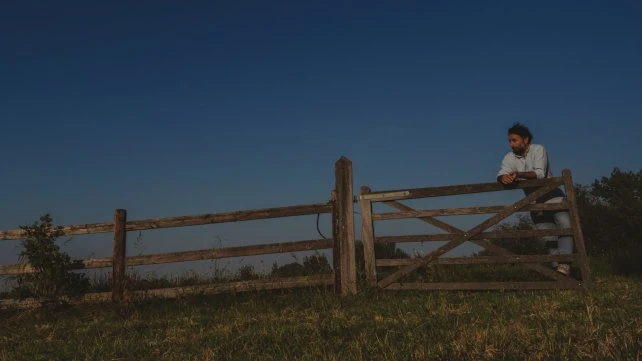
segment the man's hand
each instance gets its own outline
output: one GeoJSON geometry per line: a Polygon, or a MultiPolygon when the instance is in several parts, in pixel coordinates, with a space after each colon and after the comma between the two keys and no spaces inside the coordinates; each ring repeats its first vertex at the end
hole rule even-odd
{"type": "Polygon", "coordinates": [[[512,173],[505,175],[500,176],[499,178],[499,182],[505,185],[507,185],[513,183],[517,178],[517,172],[512,172],[512,173]]]}

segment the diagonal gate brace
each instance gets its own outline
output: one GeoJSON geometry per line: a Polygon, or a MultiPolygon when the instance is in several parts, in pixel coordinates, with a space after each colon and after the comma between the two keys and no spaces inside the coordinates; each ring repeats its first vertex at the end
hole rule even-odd
{"type": "MultiPolygon", "coordinates": [[[[560,282],[574,285],[577,281],[572,278],[564,275],[540,264],[534,264],[528,263],[523,265],[527,268],[549,277],[560,282]]],[[[480,240],[476,239],[471,239],[470,241],[484,248],[489,251],[498,255],[514,255],[514,253],[485,239],[480,240]]],[[[429,216],[422,217],[417,218],[428,223],[454,234],[462,235],[464,231],[445,222],[441,221],[429,216]]],[[[384,203],[400,211],[416,211],[412,208],[396,201],[386,201],[384,203]]]]}
{"type": "Polygon", "coordinates": [[[452,241],[438,248],[426,256],[419,258],[416,262],[401,269],[378,282],[378,286],[383,288],[397,281],[401,278],[407,275],[433,261],[445,253],[451,250],[490,227],[498,223],[507,217],[533,202],[538,198],[546,194],[560,185],[557,182],[538,189],[524,198],[512,205],[506,206],[502,211],[466,232],[462,234],[460,238],[452,241]]]}

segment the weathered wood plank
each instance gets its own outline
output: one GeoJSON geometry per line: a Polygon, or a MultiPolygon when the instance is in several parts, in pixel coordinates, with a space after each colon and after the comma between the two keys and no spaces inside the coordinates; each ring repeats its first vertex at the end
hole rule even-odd
{"type": "Polygon", "coordinates": [[[331,193],[331,199],[333,207],[333,211],[331,215],[332,219],[332,228],[333,250],[332,254],[333,258],[333,268],[335,276],[334,288],[334,292],[337,294],[341,293],[341,287],[342,282],[341,277],[341,273],[340,271],[342,266],[341,263],[341,243],[339,237],[339,231],[338,222],[339,218],[338,214],[339,214],[337,202],[337,193],[335,188],[331,193]]]}
{"type": "Polygon", "coordinates": [[[363,199],[369,199],[375,202],[432,197],[468,194],[501,191],[511,189],[516,189],[545,187],[553,185],[559,185],[562,181],[562,177],[556,177],[545,179],[520,181],[513,185],[507,186],[497,183],[499,182],[475,184],[458,185],[434,187],[395,190],[374,191],[367,195],[363,196],[363,199]],[[384,197],[385,193],[391,193],[391,195],[384,197]],[[401,192],[408,192],[402,194],[401,192]]]}
{"type": "Polygon", "coordinates": [[[205,250],[189,251],[128,257],[127,262],[129,266],[145,265],[165,263],[193,261],[211,259],[216,259],[232,257],[241,257],[270,254],[295,252],[331,248],[333,241],[332,239],[321,239],[317,240],[312,240],[288,242],[247,246],[222,248],[205,250]]]}
{"type": "MultiPolygon", "coordinates": [[[[433,218],[429,216],[421,216],[417,218],[436,227],[451,233],[459,233],[460,230],[443,221],[433,218]]],[[[414,209],[396,201],[387,201],[383,203],[391,207],[403,212],[411,212],[415,211],[414,209]]]]}
{"type": "MultiPolygon", "coordinates": [[[[2,299],[0,302],[0,309],[26,309],[35,308],[40,306],[39,302],[33,299],[20,300],[16,299],[2,299]]],[[[108,295],[111,296],[111,293],[108,295]]]]}
{"type": "MultiPolygon", "coordinates": [[[[545,266],[540,264],[530,263],[525,264],[525,268],[526,267],[537,272],[557,281],[563,283],[574,282],[576,281],[572,278],[564,275],[554,270],[549,266],[545,266]]],[[[488,251],[498,255],[515,255],[514,253],[502,247],[496,245],[492,243],[486,239],[480,240],[473,240],[472,242],[482,247],[488,251]]]]}
{"type": "MultiPolygon", "coordinates": [[[[571,262],[575,260],[575,255],[507,255],[505,256],[487,256],[465,257],[438,258],[432,262],[432,264],[445,265],[463,265],[486,264],[522,263],[553,262],[551,261],[571,262]]],[[[376,267],[396,267],[408,265],[413,263],[413,258],[408,258],[406,259],[380,259],[376,260],[376,267]]]]}
{"type": "MultiPolygon", "coordinates": [[[[480,207],[450,208],[444,209],[425,210],[417,211],[409,211],[389,213],[379,213],[372,216],[373,220],[387,220],[425,217],[446,216],[468,215],[496,213],[502,211],[506,206],[482,206],[480,207]]],[[[568,209],[570,205],[566,202],[561,203],[541,204],[528,205],[519,211],[561,210],[568,209]]]]}
{"type": "MultiPolygon", "coordinates": [[[[572,235],[573,233],[572,229],[564,229],[521,230],[513,231],[503,231],[483,232],[470,238],[470,240],[483,239],[505,239],[520,238],[535,237],[572,235]]],[[[381,236],[375,237],[375,243],[393,243],[416,242],[445,241],[453,240],[458,238],[458,234],[422,234],[418,235],[386,236],[381,236]]]]}
{"type": "MultiPolygon", "coordinates": [[[[206,295],[237,292],[248,292],[264,290],[284,289],[305,287],[326,286],[331,286],[334,282],[334,274],[324,274],[326,275],[305,276],[274,279],[264,279],[223,283],[157,289],[132,291],[126,292],[126,298],[131,299],[150,297],[170,298],[174,298],[183,296],[205,294],[206,295]]],[[[111,300],[111,292],[100,292],[87,294],[77,299],[68,300],[72,304],[76,304],[94,302],[103,302],[111,300]]],[[[0,308],[32,308],[41,305],[37,301],[30,299],[21,301],[10,299],[8,300],[0,300],[0,308]]]]}
{"type": "Polygon", "coordinates": [[[578,288],[580,285],[577,283],[563,283],[552,281],[534,281],[532,282],[482,282],[478,283],[472,282],[445,282],[423,283],[414,282],[410,283],[392,283],[384,289],[388,290],[506,290],[510,289],[521,290],[541,290],[568,289],[578,288]]]}
{"type": "MultiPolygon", "coordinates": [[[[62,232],[66,235],[80,235],[104,233],[108,233],[113,232],[114,224],[113,222],[107,222],[105,223],[98,223],[78,225],[74,225],[62,226],[62,232]]],[[[0,231],[0,241],[9,240],[19,240],[24,238],[24,232],[20,229],[14,229],[12,230],[0,231]]]]}
{"type": "Polygon", "coordinates": [[[563,172],[564,185],[568,201],[570,204],[569,214],[571,219],[571,224],[573,231],[573,239],[579,262],[581,276],[586,285],[590,285],[591,281],[591,277],[583,234],[579,212],[578,213],[577,201],[571,173],[569,169],[564,169],[563,172]]]}
{"type": "MultiPolygon", "coordinates": [[[[310,240],[246,246],[175,252],[126,257],[126,264],[129,266],[136,266],[178,262],[182,262],[235,257],[242,257],[269,254],[284,253],[332,248],[333,239],[320,239],[316,240],[310,240]]],[[[113,258],[110,257],[106,258],[94,258],[75,261],[73,265],[73,269],[89,269],[111,267],[113,258]]],[[[0,275],[15,275],[19,274],[32,273],[33,271],[29,264],[12,264],[14,265],[0,266],[0,275]]]]}
{"type": "MultiPolygon", "coordinates": [[[[202,225],[232,222],[288,217],[326,213],[332,212],[332,205],[328,203],[322,203],[318,204],[313,204],[261,209],[208,214],[173,217],[128,221],[126,227],[126,231],[134,231],[202,225]]],[[[100,223],[81,225],[63,226],[62,230],[66,236],[105,233],[113,232],[114,225],[113,221],[108,223],[100,223]]],[[[0,241],[5,240],[17,240],[25,238],[22,229],[13,229],[15,230],[0,231],[0,241]]]]}
{"type": "Polygon", "coordinates": [[[122,209],[116,209],[114,215],[114,227],[113,250],[112,275],[112,301],[119,302],[123,300],[124,296],[125,273],[126,269],[126,210],[122,209]]]}
{"type": "MultiPolygon", "coordinates": [[[[72,265],[71,269],[75,270],[86,269],[104,268],[113,266],[113,257],[106,257],[104,258],[93,258],[81,260],[75,260],[72,265]]],[[[0,266],[0,275],[9,276],[32,273],[35,271],[30,264],[26,263],[21,263],[17,264],[6,265],[0,266]]]]}
{"type": "Polygon", "coordinates": [[[283,278],[279,279],[264,279],[214,284],[185,287],[180,287],[142,291],[133,291],[134,295],[140,295],[158,297],[176,297],[193,294],[213,294],[237,292],[249,292],[263,290],[283,289],[292,288],[320,286],[327,285],[329,286],[334,284],[334,274],[328,274],[326,275],[321,275],[283,278]]]}
{"type": "MultiPolygon", "coordinates": [[[[372,216],[372,203],[368,200],[360,200],[360,204],[362,228],[362,238],[364,258],[364,271],[366,280],[366,284],[370,287],[376,287],[377,280],[377,276],[375,262],[374,239],[374,230],[372,216]]],[[[359,193],[362,195],[368,194],[370,190],[367,186],[362,186],[359,193]]]]}
{"type": "Polygon", "coordinates": [[[510,206],[506,206],[504,210],[498,213],[461,235],[458,239],[451,241],[446,244],[441,246],[426,256],[419,258],[415,264],[409,265],[402,268],[377,283],[381,287],[385,287],[425,265],[449,251],[455,248],[469,239],[477,235],[486,229],[498,223],[510,215],[526,206],[542,196],[550,192],[560,184],[558,180],[534,191],[527,196],[510,206]]]}
{"type": "MultiPolygon", "coordinates": [[[[25,263],[21,263],[19,264],[4,265],[0,266],[0,275],[8,276],[22,274],[31,273],[35,272],[34,271],[30,264],[25,263]]],[[[111,262],[111,257],[110,260],[111,262]]]]}
{"type": "Polygon", "coordinates": [[[340,269],[334,271],[340,273],[339,293],[343,295],[348,294],[356,294],[357,289],[355,253],[353,185],[352,163],[347,157],[341,157],[335,164],[335,181],[336,199],[335,203],[336,221],[334,225],[337,229],[332,234],[336,234],[335,239],[339,244],[340,269]]]}
{"type": "Polygon", "coordinates": [[[133,231],[166,228],[170,228],[221,223],[236,222],[253,220],[277,218],[328,213],[332,211],[332,204],[312,204],[310,205],[304,205],[275,208],[270,208],[254,210],[238,211],[223,213],[198,215],[144,220],[132,221],[127,223],[127,231],[133,231]]]}

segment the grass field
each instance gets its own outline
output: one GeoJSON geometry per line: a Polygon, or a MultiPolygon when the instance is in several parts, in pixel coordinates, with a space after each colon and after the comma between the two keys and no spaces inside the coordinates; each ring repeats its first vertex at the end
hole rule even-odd
{"type": "Polygon", "coordinates": [[[214,296],[200,296],[171,300],[146,299],[121,305],[92,304],[33,310],[0,310],[0,360],[642,360],[642,280],[603,275],[598,276],[590,289],[576,291],[404,292],[373,292],[343,297],[335,296],[330,289],[313,289],[214,296]]]}

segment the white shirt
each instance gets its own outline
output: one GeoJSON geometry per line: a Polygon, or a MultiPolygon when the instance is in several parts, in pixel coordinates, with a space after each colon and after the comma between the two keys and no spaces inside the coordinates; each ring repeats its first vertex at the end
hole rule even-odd
{"type": "Polygon", "coordinates": [[[542,145],[535,144],[531,144],[525,156],[519,156],[512,152],[508,152],[504,157],[499,171],[497,176],[509,174],[513,172],[527,172],[532,171],[536,173],[538,179],[549,178],[553,176],[549,166],[548,157],[546,150],[542,145]]]}
{"type": "MultiPolygon", "coordinates": [[[[537,179],[551,178],[553,175],[551,171],[547,153],[543,145],[535,144],[530,144],[525,156],[516,155],[515,153],[509,152],[504,156],[497,177],[515,172],[535,172],[537,179]]],[[[562,201],[565,196],[561,189],[558,188],[537,200],[538,203],[557,203],[562,201]]],[[[527,195],[533,191],[533,189],[523,189],[527,195]]]]}

